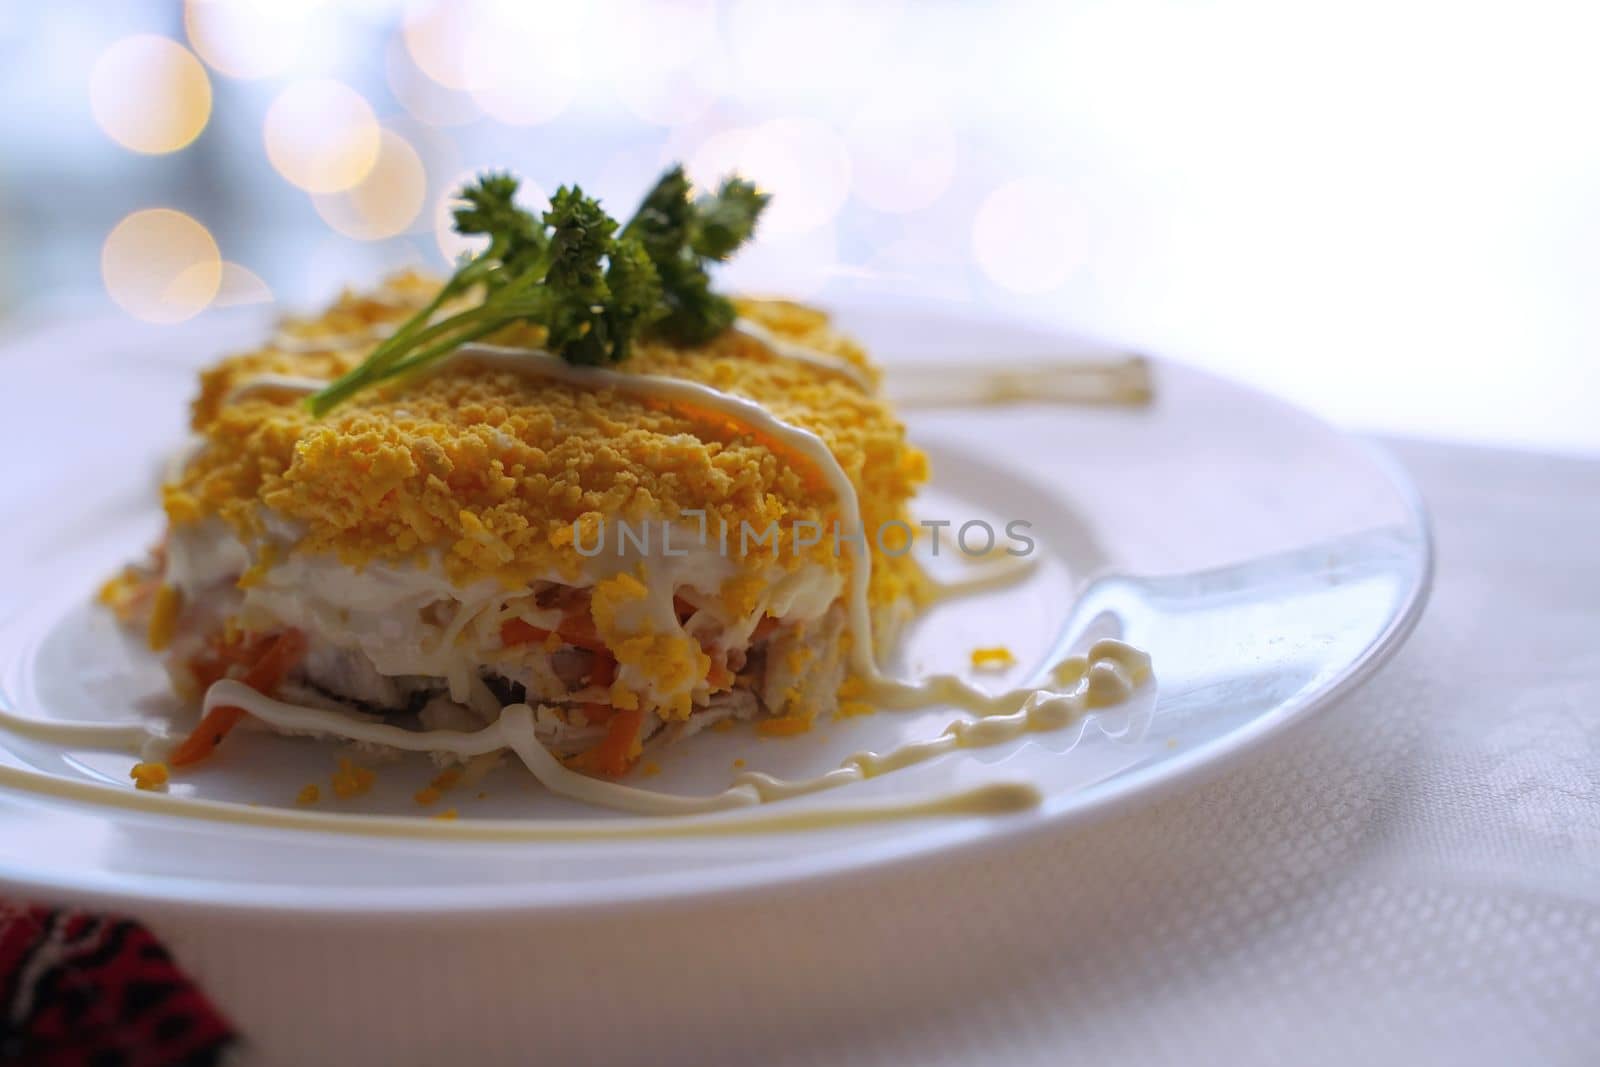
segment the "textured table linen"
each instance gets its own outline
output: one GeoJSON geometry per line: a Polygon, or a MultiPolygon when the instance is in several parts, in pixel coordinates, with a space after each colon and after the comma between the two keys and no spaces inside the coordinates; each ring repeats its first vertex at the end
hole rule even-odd
{"type": "Polygon", "coordinates": [[[281,924],[212,915],[161,914],[151,924],[247,1036],[240,1063],[902,1063],[1595,1064],[1600,1054],[1600,461],[1411,442],[1388,443],[1419,483],[1435,518],[1438,561],[1434,595],[1413,638],[1368,686],[1197,788],[1001,852],[651,911],[515,921],[492,917],[425,926],[403,940],[357,924],[281,924]]]}

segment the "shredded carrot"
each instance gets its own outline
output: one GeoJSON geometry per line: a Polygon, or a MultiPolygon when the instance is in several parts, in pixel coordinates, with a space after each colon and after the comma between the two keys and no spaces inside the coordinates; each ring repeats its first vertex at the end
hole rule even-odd
{"type": "MultiPolygon", "coordinates": [[[[263,694],[272,692],[304,655],[307,645],[305,635],[296,629],[289,629],[276,636],[240,679],[243,684],[263,694]]],[[[234,706],[221,705],[211,709],[196,728],[171,755],[169,762],[174,766],[188,765],[207,757],[246,714],[245,710],[234,706]]]]}
{"type": "Polygon", "coordinates": [[[551,636],[552,632],[532,625],[519,618],[512,618],[501,623],[500,632],[502,645],[508,647],[524,644],[542,643],[551,636]]]}
{"type": "Polygon", "coordinates": [[[234,706],[220,706],[210,709],[196,728],[173,753],[170,759],[171,766],[185,766],[199,761],[209,755],[223,739],[246,715],[245,710],[234,706]]]}
{"type": "Polygon", "coordinates": [[[546,642],[553,634],[563,643],[609,656],[609,650],[594,628],[592,621],[585,613],[570,613],[564,617],[557,631],[552,631],[534,626],[519,618],[509,619],[502,623],[500,631],[502,646],[509,647],[519,645],[546,642]]]}
{"type": "Polygon", "coordinates": [[[248,637],[224,631],[213,635],[208,641],[205,650],[189,661],[189,670],[198,688],[203,691],[216,681],[229,676],[235,667],[247,669],[257,661],[274,638],[259,636],[248,637]]]}
{"type": "Polygon", "coordinates": [[[596,773],[610,777],[619,777],[627,772],[639,753],[638,737],[643,720],[643,709],[626,709],[615,711],[608,721],[606,735],[595,747],[584,754],[584,763],[596,773]]]}
{"type": "Polygon", "coordinates": [[[614,658],[608,654],[597,654],[594,663],[590,670],[587,681],[589,686],[608,688],[615,682],[618,664],[614,658]]]}

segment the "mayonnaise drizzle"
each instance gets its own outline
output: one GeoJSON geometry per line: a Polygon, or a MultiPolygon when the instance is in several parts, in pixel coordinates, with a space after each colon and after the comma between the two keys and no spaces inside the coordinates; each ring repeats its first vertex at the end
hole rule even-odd
{"type": "MultiPolygon", "coordinates": [[[[747,771],[720,793],[696,797],[671,795],[594,778],[569,770],[545,749],[534,734],[533,709],[524,703],[505,707],[496,721],[478,731],[412,731],[388,724],[358,720],[338,712],[283,703],[232,680],[219,680],[206,692],[205,709],[234,705],[283,730],[333,735],[408,751],[444,751],[465,759],[510,747],[547,789],[576,800],[640,814],[696,814],[754,805],[831,789],[927,761],[960,749],[993,746],[1033,732],[1061,728],[1091,709],[1120,703],[1151,677],[1149,656],[1131,646],[1108,638],[1094,643],[1087,656],[1070,656],[1051,668],[1053,686],[988,694],[955,675],[942,674],[911,684],[883,675],[872,651],[868,593],[872,561],[863,541],[849,540],[852,557],[848,610],[852,664],[871,701],[894,711],[950,703],[978,717],[953,722],[937,737],[904,745],[883,754],[865,751],[853,755],[832,771],[807,779],[783,779],[747,771]]],[[[755,402],[685,379],[576,366],[540,350],[475,344],[463,346],[433,366],[434,372],[453,361],[465,361],[584,388],[611,388],[620,392],[681,402],[716,412],[770,436],[811,462],[833,491],[845,530],[861,530],[859,496],[834,454],[816,434],[781,420],[755,402]]],[[[265,393],[310,394],[327,385],[323,380],[271,375],[244,383],[229,394],[229,400],[265,393]]],[[[129,740],[151,736],[147,727],[80,724],[78,737],[129,740]]],[[[19,719],[37,733],[45,724],[19,719]]]]}
{"type": "MultiPolygon", "coordinates": [[[[861,529],[859,495],[833,453],[815,433],[780,420],[760,404],[688,379],[614,371],[604,368],[573,365],[543,350],[470,343],[459,348],[429,368],[434,374],[458,360],[584,388],[609,388],[629,394],[681,401],[700,409],[714,411],[775,438],[811,462],[824,479],[837,500],[842,525],[846,531],[861,529]]],[[[923,687],[886,678],[877,667],[872,650],[868,593],[872,560],[862,541],[845,538],[852,556],[848,609],[852,666],[884,701],[903,702],[910,693],[921,699],[930,696],[923,687]]],[[[265,377],[263,387],[283,391],[314,392],[327,384],[319,380],[265,377]]],[[[974,712],[979,708],[967,696],[959,692],[947,698],[974,712]]],[[[252,388],[254,380],[239,387],[252,388]]],[[[993,580],[1010,580],[1010,574],[993,580]]]]}
{"type": "MultiPolygon", "coordinates": [[[[858,494],[835,455],[815,433],[780,420],[760,404],[688,379],[655,375],[623,373],[602,368],[573,365],[553,355],[525,349],[476,344],[463,346],[448,357],[586,388],[611,388],[620,392],[687,403],[698,409],[710,410],[769,435],[813,464],[837,499],[841,524],[846,533],[862,529],[858,494]]],[[[852,663],[859,672],[877,675],[872,653],[868,589],[872,562],[862,539],[846,539],[851,557],[848,615],[852,640],[852,663]]]]}
{"type": "Polygon", "coordinates": [[[846,358],[800,345],[781,337],[759,324],[747,319],[736,319],[732,329],[759,342],[773,354],[790,361],[804,363],[850,380],[865,392],[871,394],[877,391],[874,382],[864,369],[846,358]]]}
{"type": "Polygon", "coordinates": [[[253,397],[278,395],[289,396],[309,395],[319,391],[329,384],[326,380],[300,376],[277,374],[263,374],[252,378],[231,389],[224,398],[224,404],[229,404],[253,397]]]}
{"type": "Polygon", "coordinates": [[[280,702],[234,680],[217,681],[205,694],[205,711],[221,706],[238,707],[283,731],[325,734],[406,751],[447,752],[464,759],[510,747],[539,782],[552,792],[588,804],[644,815],[704,814],[822,792],[909,767],[961,750],[996,746],[1033,732],[1059,729],[1079,719],[1088,710],[1125,702],[1150,676],[1149,656],[1122,642],[1105,638],[1092,645],[1087,656],[1070,656],[1052,669],[1059,688],[1021,689],[997,695],[985,694],[952,675],[936,675],[916,687],[899,684],[884,691],[886,707],[904,709],[932,702],[967,704],[980,718],[955,720],[938,737],[908,743],[881,754],[866,750],[847,757],[839,767],[811,778],[783,779],[757,772],[743,772],[722,792],[697,796],[674,795],[595,778],[568,769],[537,740],[533,709],[527,704],[508,705],[494,722],[477,731],[413,731],[385,723],[356,720],[339,712],[280,702]]]}
{"type": "MultiPolygon", "coordinates": [[[[688,379],[646,374],[624,373],[596,367],[576,366],[542,350],[469,343],[457,349],[428,369],[434,374],[453,362],[467,362],[583,388],[610,388],[623,393],[687,403],[700,410],[710,410],[769,435],[810,461],[822,476],[839,504],[841,526],[847,532],[862,530],[858,494],[834,454],[816,434],[781,420],[757,403],[688,379]]],[[[852,560],[848,611],[852,641],[852,663],[859,672],[875,676],[878,672],[872,656],[868,590],[871,562],[862,539],[846,538],[852,560]]],[[[233,398],[261,383],[261,389],[269,392],[311,394],[327,385],[319,379],[265,376],[244,383],[228,395],[233,398]]]]}

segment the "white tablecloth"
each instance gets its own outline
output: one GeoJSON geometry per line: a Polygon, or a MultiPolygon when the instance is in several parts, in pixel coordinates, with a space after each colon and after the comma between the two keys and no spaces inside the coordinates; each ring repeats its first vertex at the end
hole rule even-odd
{"type": "Polygon", "coordinates": [[[1435,515],[1439,560],[1434,598],[1409,645],[1362,691],[1209,785],[983,862],[955,859],[911,877],[896,871],[721,903],[711,915],[691,904],[645,918],[613,915],[524,929],[473,923],[399,939],[358,928],[248,926],[212,919],[165,919],[155,925],[252,1040],[243,1061],[256,1064],[678,1062],[818,1063],[1404,1064],[1600,1063],[1600,462],[1405,442],[1392,445],[1419,482],[1435,515]]]}

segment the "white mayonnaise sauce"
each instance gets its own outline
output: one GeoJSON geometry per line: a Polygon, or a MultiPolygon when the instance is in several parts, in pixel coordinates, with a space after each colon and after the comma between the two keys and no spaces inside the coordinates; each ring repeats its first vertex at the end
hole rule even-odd
{"type": "Polygon", "coordinates": [[[257,396],[290,396],[309,395],[318,391],[328,384],[326,380],[284,374],[262,374],[236,386],[224,398],[223,404],[229,404],[257,396]]]}
{"type": "MultiPolygon", "coordinates": [[[[455,351],[444,362],[465,361],[585,388],[608,388],[633,395],[688,403],[698,409],[713,411],[770,436],[811,463],[821,475],[838,502],[841,525],[846,532],[862,529],[858,494],[834,454],[816,434],[780,420],[756,402],[689,380],[665,376],[623,373],[602,368],[573,365],[549,353],[517,348],[470,344],[455,351]]],[[[868,588],[871,560],[863,539],[847,540],[851,557],[848,614],[852,640],[852,661],[857,671],[876,674],[872,653],[868,588]]]]}
{"type": "Polygon", "coordinates": [[[239,707],[281,730],[334,736],[406,751],[447,752],[464,759],[510,747],[546,789],[570,799],[636,814],[671,815],[707,813],[821,792],[922,763],[959,750],[989,747],[1017,739],[1027,733],[1059,729],[1079,719],[1087,710],[1122,703],[1150,676],[1149,656],[1118,640],[1101,639],[1083,656],[1067,657],[1051,673],[1072,682],[1055,689],[1029,689],[988,696],[952,675],[935,676],[916,687],[899,684],[885,691],[888,708],[907,708],[934,703],[966,704],[980,715],[976,720],[955,720],[936,738],[908,743],[881,754],[865,750],[846,758],[837,769],[806,779],[783,779],[756,772],[741,773],[725,791],[702,796],[674,795],[595,778],[570,770],[547,751],[534,734],[534,710],[525,703],[506,706],[496,721],[477,731],[412,731],[388,724],[356,720],[342,713],[279,702],[233,680],[217,681],[205,696],[205,711],[221,706],[239,707]]]}
{"type": "MultiPolygon", "coordinates": [[[[573,365],[545,351],[468,343],[427,369],[434,374],[453,362],[468,362],[589,389],[608,388],[633,395],[686,402],[700,409],[713,411],[768,435],[799,454],[817,469],[838,501],[841,525],[846,532],[862,529],[858,494],[834,454],[815,433],[782,421],[755,402],[685,379],[654,375],[622,373],[603,368],[573,365]]],[[[852,639],[852,663],[860,673],[876,675],[876,666],[872,657],[868,589],[871,561],[863,540],[846,539],[852,561],[848,609],[852,639]]],[[[326,386],[325,380],[269,377],[261,379],[275,393],[309,395],[326,386]]],[[[240,390],[254,387],[254,380],[240,385],[240,390]]]]}
{"type": "MultiPolygon", "coordinates": [[[[1120,703],[1152,677],[1147,654],[1110,638],[1094,643],[1087,656],[1071,656],[1051,668],[1052,686],[989,694],[954,675],[934,675],[914,684],[884,676],[872,652],[868,593],[871,559],[863,543],[851,540],[852,566],[847,593],[852,665],[865,686],[866,699],[888,709],[906,709],[951,704],[978,718],[953,722],[938,737],[905,745],[885,753],[859,752],[828,773],[807,779],[785,780],[753,772],[742,774],[723,792],[701,797],[675,796],[590,777],[568,770],[536,740],[532,709],[526,703],[505,707],[496,721],[476,732],[443,730],[411,731],[387,724],[362,721],[337,712],[279,702],[233,680],[218,681],[206,692],[205,707],[234,706],[284,730],[327,734],[409,751],[442,751],[466,758],[510,747],[549,790],[574,799],[641,814],[688,814],[742,807],[830,789],[930,760],[957,750],[1002,744],[1030,732],[1061,728],[1091,709],[1120,703]]],[[[546,352],[486,345],[466,345],[434,367],[460,359],[585,388],[612,388],[621,392],[686,403],[722,414],[772,437],[813,464],[837,498],[841,519],[847,531],[861,528],[859,496],[834,455],[816,434],[780,420],[756,403],[692,381],[572,365],[546,352]]],[[[291,394],[314,392],[327,384],[319,380],[272,378],[261,387],[291,394]]],[[[149,737],[146,727],[118,726],[116,735],[106,724],[106,738],[149,737]]]]}
{"type": "Polygon", "coordinates": [[[869,374],[855,363],[843,357],[804,346],[783,338],[757,323],[747,319],[736,319],[732,329],[759,342],[773,354],[780,358],[809,365],[848,379],[869,394],[876,392],[876,388],[869,374]]]}

